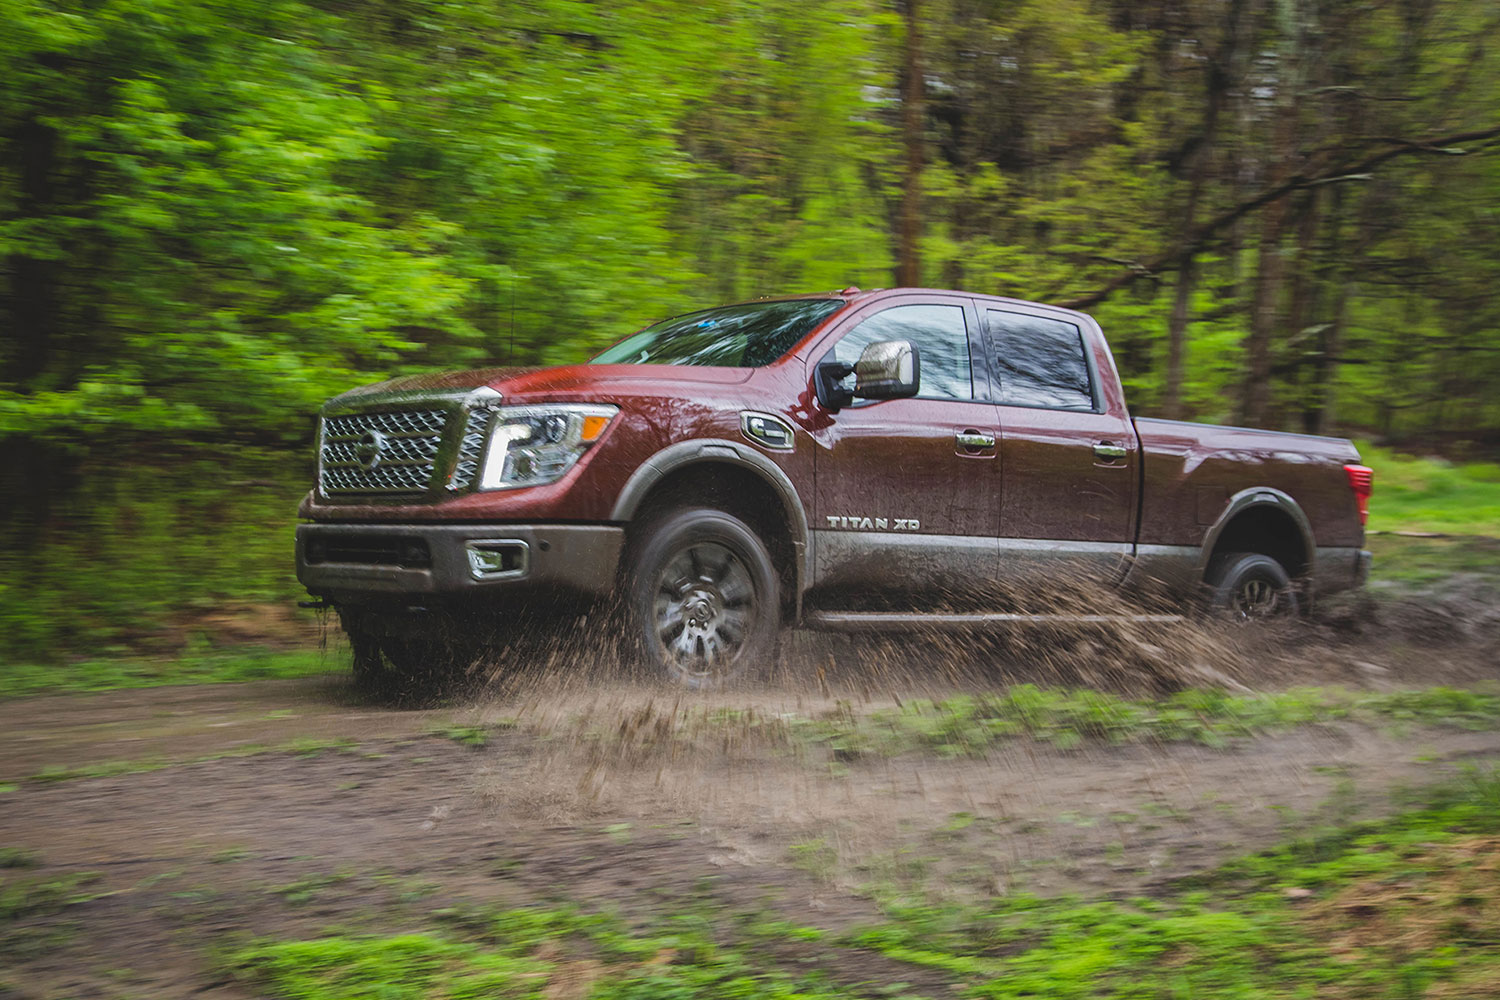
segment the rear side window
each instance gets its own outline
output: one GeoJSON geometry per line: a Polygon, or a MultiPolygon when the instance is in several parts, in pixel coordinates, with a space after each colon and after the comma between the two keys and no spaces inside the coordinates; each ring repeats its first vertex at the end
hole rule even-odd
{"type": "Polygon", "coordinates": [[[1058,320],[988,309],[987,317],[999,381],[999,403],[1006,405],[1072,410],[1094,410],[1095,402],[1081,331],[1076,325],[1058,320]]]}
{"type": "MultiPolygon", "coordinates": [[[[881,341],[908,340],[917,348],[920,360],[919,398],[973,400],[972,371],[965,311],[962,306],[929,304],[891,307],[863,320],[834,347],[833,356],[838,361],[853,365],[867,345],[881,341]]],[[[851,374],[845,384],[852,389],[854,378],[851,374]]]]}

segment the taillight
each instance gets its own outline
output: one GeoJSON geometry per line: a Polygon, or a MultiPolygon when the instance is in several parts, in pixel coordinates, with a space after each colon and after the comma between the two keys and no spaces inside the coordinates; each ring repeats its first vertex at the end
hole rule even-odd
{"type": "Polygon", "coordinates": [[[1371,468],[1360,465],[1349,464],[1343,467],[1348,477],[1350,487],[1356,498],[1361,525],[1366,525],[1368,517],[1368,501],[1372,492],[1373,480],[1373,472],[1371,468]]]}

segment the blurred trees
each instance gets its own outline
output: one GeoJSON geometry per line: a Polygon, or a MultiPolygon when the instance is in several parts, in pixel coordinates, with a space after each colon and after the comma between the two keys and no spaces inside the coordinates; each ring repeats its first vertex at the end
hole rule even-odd
{"type": "Polygon", "coordinates": [[[1500,12],[1485,0],[712,0],[337,1],[0,0],[0,542],[28,552],[62,523],[53,501],[118,463],[234,463],[243,448],[305,462],[313,408],[344,387],[417,366],[576,361],[648,320],[695,305],[766,294],[909,281],[1074,304],[1095,311],[1110,336],[1138,411],[1406,440],[1500,444],[1500,156],[1500,12]]]}
{"type": "Polygon", "coordinates": [[[904,278],[1098,307],[1148,408],[1318,429],[1346,420],[1384,431],[1492,431],[1494,304],[1497,160],[1475,154],[1496,143],[1500,15],[1480,0],[1377,0],[1357,7],[1325,0],[709,0],[697,5],[569,0],[443,4],[409,0],[253,0],[231,6],[172,0],[0,1],[0,278],[4,281],[0,435],[64,443],[151,435],[301,439],[305,413],[332,390],[403,365],[576,360],[644,320],[703,301],[904,278]]]}

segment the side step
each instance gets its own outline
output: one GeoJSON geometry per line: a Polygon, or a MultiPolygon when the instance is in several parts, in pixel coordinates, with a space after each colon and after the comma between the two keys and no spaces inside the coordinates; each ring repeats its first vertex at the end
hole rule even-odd
{"type": "Polygon", "coordinates": [[[953,630],[985,628],[1013,625],[1058,625],[1062,626],[1128,624],[1168,625],[1181,623],[1186,617],[1179,614],[1140,614],[1118,615],[1063,614],[860,612],[812,611],[804,615],[803,626],[812,630],[844,632],[893,631],[930,629],[953,630]]]}

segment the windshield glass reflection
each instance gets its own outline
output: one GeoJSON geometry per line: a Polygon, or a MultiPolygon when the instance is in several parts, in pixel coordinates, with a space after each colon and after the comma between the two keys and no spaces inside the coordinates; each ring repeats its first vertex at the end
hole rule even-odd
{"type": "Polygon", "coordinates": [[[733,305],[691,313],[654,324],[592,358],[591,364],[667,364],[705,366],[758,367],[774,362],[792,348],[802,337],[844,304],[842,299],[797,299],[733,305]]]}

